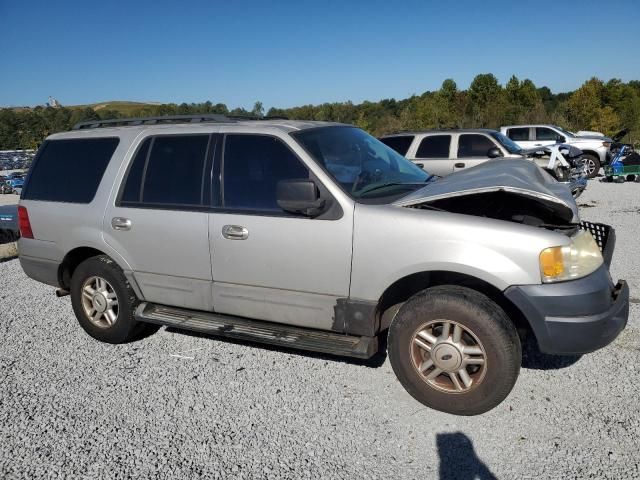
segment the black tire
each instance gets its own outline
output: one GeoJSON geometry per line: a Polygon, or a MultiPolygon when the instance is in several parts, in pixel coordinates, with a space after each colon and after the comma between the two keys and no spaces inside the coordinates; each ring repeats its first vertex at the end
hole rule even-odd
{"type": "Polygon", "coordinates": [[[139,301],[122,271],[114,261],[106,255],[100,255],[85,260],[75,269],[70,284],[70,290],[72,305],[75,314],[82,328],[91,336],[100,341],[114,344],[125,343],[136,339],[143,335],[147,325],[135,320],[134,313],[139,301]],[[85,312],[82,299],[84,283],[93,277],[99,277],[105,280],[115,292],[117,303],[117,316],[111,326],[102,327],[93,323],[85,312]]]}
{"type": "MultiPolygon", "coordinates": [[[[484,413],[501,403],[508,395],[516,382],[522,361],[521,344],[515,327],[500,307],[486,296],[469,288],[451,285],[445,285],[430,288],[416,294],[403,305],[390,326],[388,337],[388,353],[393,370],[404,388],[417,400],[430,408],[457,415],[475,415],[484,413]],[[447,320],[457,324],[474,335],[483,349],[485,360],[483,374],[478,369],[477,377],[466,392],[445,392],[431,385],[418,370],[414,360],[414,335],[423,325],[439,320],[447,320]]],[[[438,378],[449,379],[449,374],[441,374],[438,378]]],[[[473,338],[466,333],[466,337],[473,343],[473,338]]],[[[464,368],[479,368],[483,367],[469,366],[464,368]]],[[[448,358],[442,356],[440,360],[448,358]]]]}
{"type": "Polygon", "coordinates": [[[595,178],[598,174],[600,170],[601,166],[600,159],[596,155],[590,154],[583,154],[582,156],[586,169],[586,176],[589,178],[595,178]]]}

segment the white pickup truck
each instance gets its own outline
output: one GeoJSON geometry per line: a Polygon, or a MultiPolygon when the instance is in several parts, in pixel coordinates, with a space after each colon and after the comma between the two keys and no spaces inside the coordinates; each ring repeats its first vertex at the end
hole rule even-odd
{"type": "Polygon", "coordinates": [[[610,158],[609,150],[612,142],[610,138],[599,136],[579,136],[554,125],[514,125],[501,127],[500,131],[524,149],[532,149],[539,146],[547,146],[551,144],[560,143],[572,145],[583,151],[583,157],[585,165],[585,171],[588,178],[594,178],[598,173],[601,167],[607,164],[610,158]]]}

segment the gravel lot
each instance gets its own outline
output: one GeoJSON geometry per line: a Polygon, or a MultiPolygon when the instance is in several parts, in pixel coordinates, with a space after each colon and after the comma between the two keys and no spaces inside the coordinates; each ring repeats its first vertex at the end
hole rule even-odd
{"type": "Polygon", "coordinates": [[[612,275],[629,281],[633,301],[629,326],[610,347],[582,358],[543,357],[529,349],[520,378],[509,398],[484,416],[465,418],[432,411],[413,400],[397,383],[387,359],[363,363],[200,337],[163,329],[140,342],[119,346],[103,345],[86,336],[75,321],[68,298],[56,299],[53,289],[27,279],[16,260],[0,264],[0,478],[348,478],[543,478],[640,478],[638,439],[640,432],[638,389],[640,385],[640,249],[640,185],[591,183],[580,201],[583,219],[609,223],[616,227],[618,239],[612,275]]]}

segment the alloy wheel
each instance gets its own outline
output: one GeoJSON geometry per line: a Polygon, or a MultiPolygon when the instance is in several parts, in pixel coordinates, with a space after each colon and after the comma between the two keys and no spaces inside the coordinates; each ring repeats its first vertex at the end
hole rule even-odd
{"type": "Polygon", "coordinates": [[[114,325],[118,317],[118,300],[117,295],[113,287],[108,281],[101,277],[97,276],[92,276],[83,283],[82,290],[82,304],[84,312],[87,318],[91,323],[100,328],[108,328],[114,325]]]}
{"type": "Polygon", "coordinates": [[[439,319],[421,325],[412,336],[410,348],[413,366],[422,379],[434,389],[448,393],[466,393],[476,387],[483,381],[487,368],[487,357],[484,347],[477,337],[471,330],[459,323],[449,320],[439,319]]]}

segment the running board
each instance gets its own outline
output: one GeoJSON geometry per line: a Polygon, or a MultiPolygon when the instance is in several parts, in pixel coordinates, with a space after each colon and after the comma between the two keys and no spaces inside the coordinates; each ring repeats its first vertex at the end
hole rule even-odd
{"type": "Polygon", "coordinates": [[[135,316],[138,321],[163,325],[213,335],[274,345],[279,346],[325,353],[334,355],[368,359],[376,353],[378,348],[378,337],[363,337],[351,336],[334,332],[323,331],[231,316],[166,306],[146,302],[139,305],[135,312],[135,316]]]}

